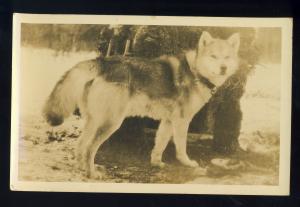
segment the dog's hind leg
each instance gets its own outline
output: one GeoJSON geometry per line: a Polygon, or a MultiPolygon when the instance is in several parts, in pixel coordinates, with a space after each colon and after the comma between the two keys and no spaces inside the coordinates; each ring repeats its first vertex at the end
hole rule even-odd
{"type": "Polygon", "coordinates": [[[165,165],[162,161],[162,154],[166,147],[169,142],[172,135],[172,126],[170,121],[168,120],[162,120],[157,131],[155,139],[155,144],[151,154],[151,163],[153,166],[157,166],[162,167],[165,165]]]}
{"type": "Polygon", "coordinates": [[[85,159],[84,158],[84,154],[87,147],[87,141],[92,137],[96,130],[98,126],[91,122],[90,118],[87,118],[83,131],[78,141],[76,151],[76,157],[78,164],[79,169],[84,170],[86,170],[87,166],[85,165],[87,164],[85,159]]]}
{"type": "MultiPolygon", "coordinates": [[[[112,121],[110,120],[104,123],[103,123],[94,130],[91,137],[86,137],[88,138],[87,143],[85,147],[85,151],[83,153],[84,160],[86,165],[86,168],[87,176],[91,178],[97,178],[101,177],[101,174],[95,170],[94,161],[95,156],[98,149],[115,131],[119,128],[123,120],[123,117],[117,121],[112,121]]],[[[89,123],[92,125],[95,123],[89,123]]]]}
{"type": "Polygon", "coordinates": [[[176,149],[176,158],[184,165],[191,167],[197,167],[199,166],[197,162],[193,160],[190,160],[190,159],[187,154],[186,150],[187,146],[187,137],[188,131],[189,121],[188,121],[184,119],[177,119],[172,122],[173,126],[173,139],[176,149]]]}
{"type": "Polygon", "coordinates": [[[93,82],[89,90],[86,101],[86,118],[87,122],[82,136],[79,142],[79,149],[78,153],[83,167],[86,170],[88,177],[96,178],[101,176],[94,168],[94,159],[97,151],[101,144],[103,143],[118,129],[125,118],[126,114],[127,107],[129,100],[129,92],[127,87],[122,86],[104,81],[101,77],[97,77],[93,82]]]}

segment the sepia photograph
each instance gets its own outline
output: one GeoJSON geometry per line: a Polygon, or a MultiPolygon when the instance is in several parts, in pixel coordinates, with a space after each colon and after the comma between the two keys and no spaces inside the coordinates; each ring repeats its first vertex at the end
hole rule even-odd
{"type": "Polygon", "coordinates": [[[13,30],[11,151],[10,190],[26,191],[107,192],[136,193],[219,194],[269,195],[289,195],[291,120],[292,27],[292,20],[288,18],[248,18],[136,16],[14,14],[13,30]]]}

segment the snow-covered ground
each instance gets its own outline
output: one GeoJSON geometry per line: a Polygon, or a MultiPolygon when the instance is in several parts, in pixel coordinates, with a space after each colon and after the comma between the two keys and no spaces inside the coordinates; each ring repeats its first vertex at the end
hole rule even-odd
{"type": "MultiPolygon", "coordinates": [[[[80,52],[57,55],[53,51],[46,49],[36,49],[27,47],[21,50],[21,72],[20,97],[21,101],[20,108],[21,115],[20,124],[19,155],[19,179],[24,180],[55,181],[82,181],[87,180],[81,171],[77,170],[75,166],[76,162],[74,158],[74,147],[83,122],[72,117],[56,129],[62,138],[58,140],[49,140],[49,134],[53,129],[47,125],[41,116],[41,108],[47,97],[62,74],[78,62],[95,57],[95,53],[80,52]]],[[[148,166],[133,163],[113,164],[106,170],[110,173],[101,182],[113,181],[118,182],[178,182],[207,183],[242,184],[278,184],[278,176],[279,137],[280,105],[280,65],[269,64],[264,67],[259,66],[249,78],[246,88],[246,92],[241,101],[241,105],[243,113],[242,129],[240,139],[241,145],[244,149],[255,153],[255,158],[249,158],[262,163],[261,165],[252,164],[239,173],[230,173],[220,176],[212,176],[196,170],[182,168],[182,166],[172,165],[163,170],[154,170],[148,166]],[[136,175],[145,174],[148,179],[129,176],[135,173],[136,175]],[[173,176],[176,170],[176,177],[173,176]]]]}
{"type": "Polygon", "coordinates": [[[241,131],[242,133],[240,140],[241,144],[247,144],[242,141],[248,142],[247,146],[244,145],[245,148],[252,148],[252,150],[260,151],[260,150],[264,151],[263,147],[269,147],[274,145],[269,145],[267,142],[279,142],[280,116],[280,65],[270,64],[263,67],[258,65],[253,74],[250,75],[246,86],[246,91],[244,95],[241,100],[241,108],[243,112],[243,118],[241,131]],[[264,142],[267,145],[265,146],[261,143],[258,145],[253,144],[252,140],[247,140],[247,138],[242,135],[245,134],[249,137],[249,134],[257,134],[256,138],[260,138],[260,142],[264,142]]]}

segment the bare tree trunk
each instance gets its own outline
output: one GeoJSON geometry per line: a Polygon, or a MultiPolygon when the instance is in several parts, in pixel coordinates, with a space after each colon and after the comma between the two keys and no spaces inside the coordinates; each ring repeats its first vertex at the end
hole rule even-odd
{"type": "Polygon", "coordinates": [[[124,51],[123,56],[126,56],[128,53],[129,52],[130,40],[126,40],[125,50],[124,51]]]}
{"type": "Polygon", "coordinates": [[[111,53],[112,45],[112,40],[110,40],[109,43],[106,55],[106,57],[109,57],[111,53]]]}

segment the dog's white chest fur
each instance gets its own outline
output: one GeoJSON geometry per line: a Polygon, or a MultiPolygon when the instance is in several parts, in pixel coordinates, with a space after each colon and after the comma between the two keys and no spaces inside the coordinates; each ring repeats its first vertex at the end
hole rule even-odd
{"type": "Polygon", "coordinates": [[[185,109],[190,116],[192,116],[191,118],[207,103],[212,96],[211,93],[210,89],[209,89],[205,86],[204,85],[199,83],[196,88],[195,90],[191,91],[189,99],[188,104],[185,108],[185,109]]]}

